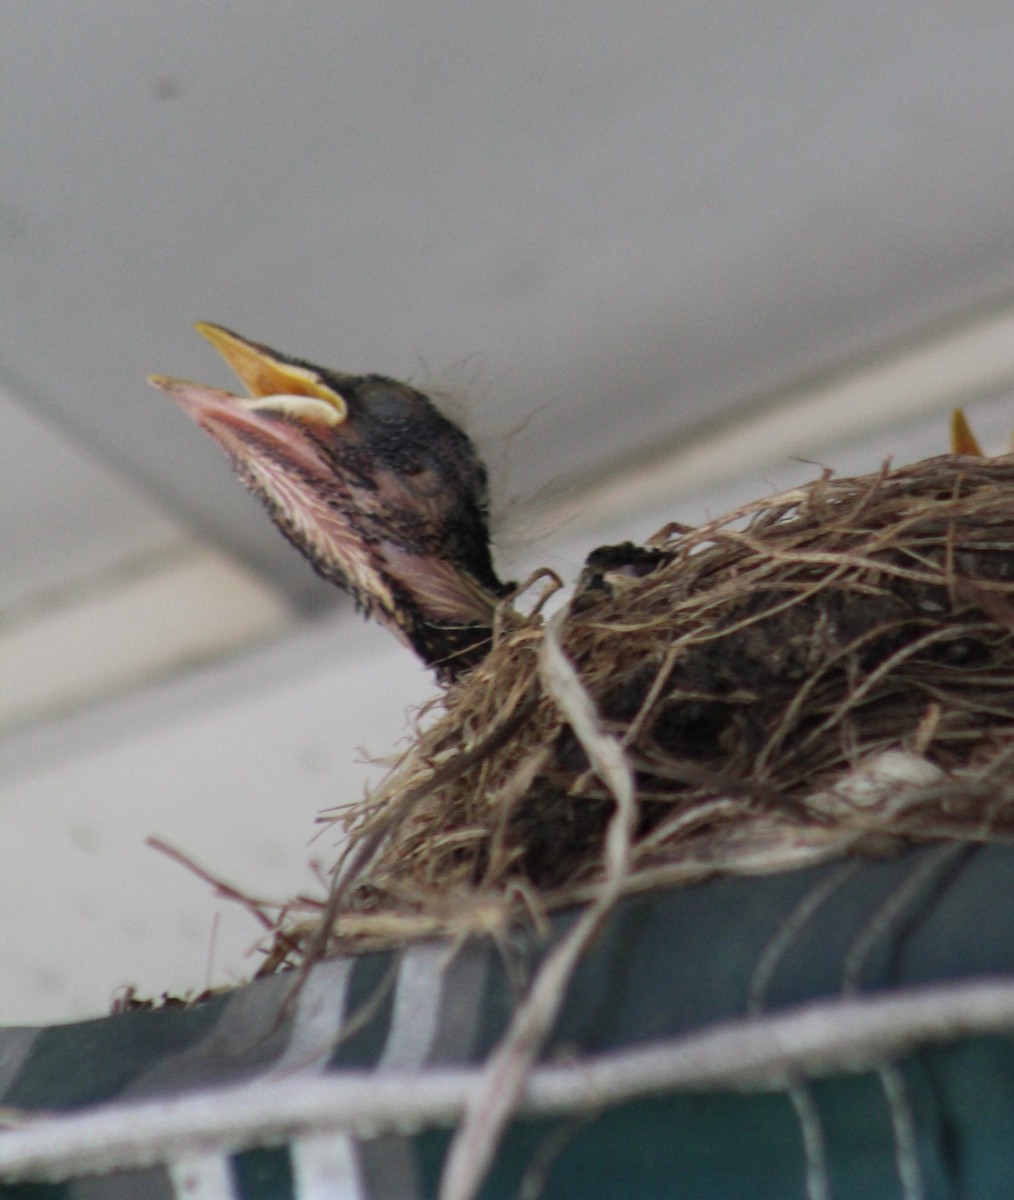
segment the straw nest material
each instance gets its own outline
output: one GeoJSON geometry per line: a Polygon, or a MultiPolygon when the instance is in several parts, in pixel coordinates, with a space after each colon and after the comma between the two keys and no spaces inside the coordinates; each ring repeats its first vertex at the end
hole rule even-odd
{"type": "MultiPolygon", "coordinates": [[[[505,607],[487,660],[442,694],[418,738],[378,790],[361,804],[330,814],[350,839],[331,945],[384,943],[415,934],[472,928],[521,904],[539,911],[592,894],[602,875],[605,831],[616,806],[615,786],[595,760],[547,674],[546,640],[552,638],[574,670],[598,738],[619,747],[636,784],[636,817],[624,869],[623,890],[735,871],[767,871],[851,851],[876,853],[906,840],[998,837],[1014,831],[1014,458],[941,457],[859,478],[824,477],[696,528],[668,526],[643,547],[609,546],[592,553],[565,614],[551,622],[505,607]]],[[[293,923],[283,934],[290,949],[307,935],[293,923]]]]}

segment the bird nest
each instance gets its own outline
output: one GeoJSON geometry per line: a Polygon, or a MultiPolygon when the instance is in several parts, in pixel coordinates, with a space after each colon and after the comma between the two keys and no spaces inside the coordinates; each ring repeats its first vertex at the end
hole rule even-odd
{"type": "Polygon", "coordinates": [[[319,948],[396,942],[409,936],[487,926],[524,907],[536,912],[593,896],[605,873],[619,869],[619,892],[721,873],[770,871],[851,852],[879,853],[908,840],[1003,837],[1014,830],[1014,458],[941,457],[859,478],[824,477],[695,528],[670,525],[643,547],[606,547],[592,554],[567,609],[550,620],[504,606],[488,657],[431,705],[420,735],[372,797],[329,815],[348,840],[335,894],[315,932],[291,920],[278,932],[289,949],[313,936],[319,948]],[[627,789],[624,850],[609,868],[609,841],[627,789]]]}

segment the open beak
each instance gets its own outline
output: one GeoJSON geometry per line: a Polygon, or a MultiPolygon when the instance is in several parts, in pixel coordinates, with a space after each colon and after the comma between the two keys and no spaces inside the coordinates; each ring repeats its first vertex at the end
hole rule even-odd
{"type": "Polygon", "coordinates": [[[308,435],[315,430],[324,434],[347,421],[348,407],[343,396],[312,368],[289,360],[265,346],[247,340],[220,326],[200,322],[195,328],[221,353],[250,393],[242,397],[209,386],[166,376],[149,376],[149,382],[172,397],[188,415],[222,446],[235,460],[251,463],[251,447],[272,448],[291,462],[316,474],[327,470],[315,440],[308,435]]]}
{"type": "Polygon", "coordinates": [[[241,425],[247,415],[256,426],[256,414],[285,416],[296,422],[334,427],[348,418],[348,407],[342,395],[310,367],[287,359],[265,346],[245,339],[223,327],[201,321],[195,327],[218,351],[235,372],[250,394],[241,398],[216,389],[163,376],[151,376],[148,381],[174,397],[194,419],[214,435],[213,422],[223,419],[234,425],[241,425]]]}
{"type": "Polygon", "coordinates": [[[263,345],[248,340],[223,327],[205,322],[195,324],[195,330],[211,343],[235,372],[253,399],[289,396],[321,399],[335,407],[344,419],[345,407],[341,396],[325,383],[317,372],[311,368],[294,362],[263,345]]]}

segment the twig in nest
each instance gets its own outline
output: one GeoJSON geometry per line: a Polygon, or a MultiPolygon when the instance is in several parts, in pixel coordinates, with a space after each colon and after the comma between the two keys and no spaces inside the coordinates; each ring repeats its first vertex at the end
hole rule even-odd
{"type": "Polygon", "coordinates": [[[287,906],[275,902],[255,898],[210,873],[182,851],[151,835],[144,840],[148,846],[179,864],[212,887],[216,895],[224,899],[238,903],[258,921],[264,928],[273,933],[279,932],[278,920],[267,915],[265,910],[272,909],[283,911],[287,906]]]}
{"type": "Polygon", "coordinates": [[[212,887],[217,895],[226,900],[238,903],[273,936],[273,942],[257,975],[276,972],[291,955],[297,955],[299,951],[299,939],[283,927],[283,922],[293,908],[319,908],[319,903],[304,897],[295,902],[291,901],[285,904],[254,898],[202,868],[185,853],[156,837],[147,837],[146,844],[182,866],[212,887]],[[274,919],[267,914],[270,909],[277,910],[274,919]]]}

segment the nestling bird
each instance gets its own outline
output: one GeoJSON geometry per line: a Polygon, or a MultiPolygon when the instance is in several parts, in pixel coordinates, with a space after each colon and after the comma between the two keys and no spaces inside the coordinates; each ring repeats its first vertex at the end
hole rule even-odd
{"type": "Polygon", "coordinates": [[[276,525],[306,556],[318,573],[351,593],[360,611],[388,626],[444,678],[453,678],[483,658],[490,640],[495,606],[512,589],[496,576],[489,552],[487,476],[469,439],[414,388],[383,376],[342,374],[279,353],[217,325],[202,323],[195,328],[221,353],[250,393],[245,397],[165,376],[151,376],[151,383],[167,392],[224,449],[248,487],[261,498],[276,525]]]}

